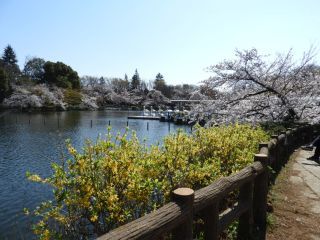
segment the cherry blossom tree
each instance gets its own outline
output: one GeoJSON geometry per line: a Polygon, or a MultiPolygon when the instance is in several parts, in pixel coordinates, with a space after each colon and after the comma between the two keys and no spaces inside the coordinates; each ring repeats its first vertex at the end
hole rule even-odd
{"type": "Polygon", "coordinates": [[[319,102],[320,104],[320,67],[316,65],[314,61],[315,55],[315,50],[312,46],[308,51],[303,54],[302,58],[298,62],[294,58],[292,49],[285,54],[278,54],[271,61],[270,56],[260,55],[256,49],[246,50],[242,51],[236,50],[235,55],[235,60],[226,60],[218,64],[208,67],[208,71],[213,73],[212,77],[205,81],[204,84],[214,90],[219,91],[218,99],[211,102],[206,102],[195,108],[198,115],[205,114],[210,116],[217,121],[230,121],[234,120],[247,121],[302,121],[318,122],[320,119],[319,115],[320,111],[319,102]]]}

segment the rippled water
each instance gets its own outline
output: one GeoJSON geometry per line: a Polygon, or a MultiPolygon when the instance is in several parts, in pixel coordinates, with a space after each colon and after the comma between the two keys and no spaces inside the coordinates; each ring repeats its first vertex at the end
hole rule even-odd
{"type": "MultiPolygon", "coordinates": [[[[110,121],[113,133],[120,132],[124,132],[128,122],[130,129],[135,130],[140,140],[146,138],[148,144],[156,143],[169,133],[177,130],[178,126],[171,124],[157,121],[139,120],[127,120],[127,116],[134,115],[139,115],[139,112],[115,111],[95,111],[91,112],[83,111],[76,111],[72,112],[44,113],[18,113],[12,112],[0,113],[0,239],[30,239],[34,237],[30,229],[32,219],[23,215],[23,208],[35,208],[40,202],[52,197],[52,189],[46,186],[28,181],[25,176],[27,171],[39,174],[44,177],[50,175],[51,171],[50,164],[59,160],[65,151],[65,139],[70,138],[74,146],[79,150],[87,138],[95,140],[99,133],[104,134],[110,121]],[[147,122],[150,127],[147,129],[147,122]]],[[[188,132],[190,127],[183,126],[188,132]]]]}

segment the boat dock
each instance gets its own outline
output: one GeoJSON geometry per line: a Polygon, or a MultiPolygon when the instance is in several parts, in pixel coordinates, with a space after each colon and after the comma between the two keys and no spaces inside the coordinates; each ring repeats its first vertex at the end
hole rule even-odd
{"type": "Polygon", "coordinates": [[[143,114],[139,116],[129,116],[126,118],[131,119],[150,120],[157,120],[163,122],[174,122],[174,123],[179,125],[186,124],[190,121],[188,114],[189,114],[189,111],[183,110],[185,111],[175,110],[174,111],[170,109],[164,111],[160,109],[158,111],[154,110],[151,106],[150,110],[149,110],[144,107],[143,112],[143,114]]]}
{"type": "Polygon", "coordinates": [[[160,117],[156,116],[129,116],[126,118],[131,119],[136,119],[151,120],[160,120],[160,117]]]}

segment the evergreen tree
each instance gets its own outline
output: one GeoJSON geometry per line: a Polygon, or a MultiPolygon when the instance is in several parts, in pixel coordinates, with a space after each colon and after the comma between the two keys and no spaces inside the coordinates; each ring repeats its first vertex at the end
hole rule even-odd
{"type": "Polygon", "coordinates": [[[59,87],[66,88],[72,88],[79,89],[80,87],[80,79],[76,71],[75,71],[69,66],[61,62],[56,62],[56,63],[48,61],[44,64],[44,81],[51,84],[54,84],[59,87]]]}
{"type": "Polygon", "coordinates": [[[101,76],[99,79],[99,85],[105,85],[106,83],[105,79],[101,76]]]}
{"type": "Polygon", "coordinates": [[[158,90],[159,91],[163,92],[164,89],[166,85],[163,75],[160,73],[159,72],[156,76],[154,83],[154,89],[158,90]]]}
{"type": "Polygon", "coordinates": [[[153,89],[160,91],[163,95],[169,98],[173,97],[174,87],[170,85],[167,85],[162,74],[160,73],[158,73],[153,83],[153,89]]]}
{"type": "Polygon", "coordinates": [[[164,78],[162,74],[160,73],[159,72],[156,76],[156,80],[163,80],[164,78]]]}
{"type": "Polygon", "coordinates": [[[154,89],[159,91],[163,93],[162,94],[169,98],[171,98],[173,93],[172,88],[170,86],[166,85],[166,83],[162,74],[160,73],[158,73],[154,81],[153,86],[154,89]]]}
{"type": "Polygon", "coordinates": [[[9,44],[4,50],[4,52],[2,58],[4,64],[7,65],[13,65],[17,64],[16,54],[15,53],[13,49],[9,44]]]}
{"type": "Polygon", "coordinates": [[[18,65],[17,64],[17,60],[16,55],[13,49],[9,44],[4,50],[1,61],[2,63],[1,65],[3,66],[8,76],[9,82],[10,83],[16,83],[20,75],[20,70],[18,65]]]}
{"type": "Polygon", "coordinates": [[[10,87],[9,89],[9,78],[5,70],[5,69],[0,66],[0,102],[2,102],[2,101],[9,91],[10,87]]]}
{"type": "Polygon", "coordinates": [[[131,81],[131,87],[132,91],[134,89],[140,89],[141,81],[139,74],[137,70],[136,68],[135,73],[132,78],[131,81]]]}

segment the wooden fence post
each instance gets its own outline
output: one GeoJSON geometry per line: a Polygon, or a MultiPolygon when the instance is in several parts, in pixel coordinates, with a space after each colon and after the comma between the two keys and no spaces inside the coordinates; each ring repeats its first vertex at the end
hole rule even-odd
{"type": "Polygon", "coordinates": [[[279,149],[278,136],[273,134],[271,138],[276,140],[276,143],[273,148],[272,153],[273,156],[271,157],[273,158],[272,167],[274,170],[278,169],[279,161],[279,149]]]}
{"type": "Polygon", "coordinates": [[[296,134],[295,138],[296,142],[295,141],[296,145],[296,146],[300,146],[302,144],[300,144],[302,137],[302,132],[301,128],[297,127],[296,130],[296,134]]]}
{"type": "Polygon", "coordinates": [[[287,150],[289,155],[291,155],[291,154],[293,150],[292,135],[292,130],[291,128],[287,128],[286,134],[287,146],[287,150]]]}
{"type": "MultiPolygon", "coordinates": [[[[268,155],[269,153],[269,148],[268,150],[269,145],[269,142],[262,142],[260,143],[259,144],[259,151],[258,153],[264,154],[268,155]]],[[[270,164],[269,161],[268,164],[270,164]]]]}
{"type": "Polygon", "coordinates": [[[251,181],[242,186],[240,189],[239,198],[239,204],[246,203],[248,203],[250,207],[249,208],[248,210],[239,217],[239,221],[238,234],[237,239],[240,240],[244,239],[242,240],[250,239],[252,233],[253,215],[253,205],[252,207],[253,199],[253,182],[251,181]]]}
{"type": "Polygon", "coordinates": [[[294,149],[298,146],[297,139],[298,133],[299,133],[297,128],[293,128],[292,131],[292,141],[293,149],[294,149]]]}
{"type": "Polygon", "coordinates": [[[204,222],[204,230],[205,240],[218,240],[219,238],[219,234],[218,230],[219,224],[219,201],[216,201],[215,203],[208,207],[203,210],[202,214],[202,218],[204,222]]]}
{"type": "Polygon", "coordinates": [[[310,124],[308,124],[308,143],[312,142],[313,140],[313,126],[310,124]]]}
{"type": "Polygon", "coordinates": [[[313,136],[312,140],[316,138],[318,134],[317,130],[315,129],[313,129],[313,136]]]}
{"type": "Polygon", "coordinates": [[[173,239],[176,240],[192,240],[193,238],[193,208],[194,196],[194,192],[192,189],[188,188],[178,188],[172,192],[172,200],[179,204],[184,210],[188,211],[188,213],[185,222],[181,223],[177,228],[172,231],[173,239]]]}
{"type": "Polygon", "coordinates": [[[299,140],[299,145],[301,145],[305,143],[307,138],[307,131],[306,126],[302,126],[300,129],[301,133],[300,142],[299,140]]]}
{"type": "Polygon", "coordinates": [[[254,184],[253,201],[253,208],[254,224],[256,227],[258,231],[260,238],[258,239],[265,239],[266,231],[266,226],[267,208],[267,204],[268,182],[268,156],[264,154],[255,154],[255,158],[254,161],[260,161],[263,165],[265,170],[255,178],[254,184]]]}
{"type": "Polygon", "coordinates": [[[281,160],[282,165],[285,163],[288,157],[288,153],[287,144],[288,146],[287,140],[287,136],[286,131],[281,131],[281,134],[285,135],[285,138],[282,145],[283,149],[282,150],[282,162],[281,160]]]}

